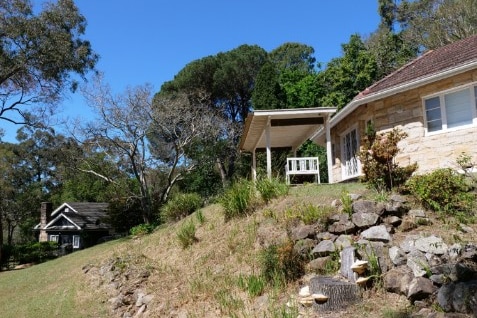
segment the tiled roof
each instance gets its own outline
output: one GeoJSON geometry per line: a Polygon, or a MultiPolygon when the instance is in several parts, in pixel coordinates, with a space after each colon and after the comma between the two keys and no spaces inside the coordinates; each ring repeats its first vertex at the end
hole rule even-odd
{"type": "Polygon", "coordinates": [[[372,94],[419,79],[427,77],[477,60],[477,35],[458,41],[434,50],[429,51],[392,73],[372,85],[355,97],[356,101],[368,95],[372,94]]]}

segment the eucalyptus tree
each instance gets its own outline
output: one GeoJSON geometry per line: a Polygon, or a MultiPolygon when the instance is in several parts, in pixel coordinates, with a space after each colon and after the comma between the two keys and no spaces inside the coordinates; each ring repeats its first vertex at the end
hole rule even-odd
{"type": "Polygon", "coordinates": [[[67,87],[75,90],[77,83],[73,79],[72,74],[83,76],[94,67],[98,57],[92,50],[90,43],[82,38],[85,32],[86,20],[80,13],[72,0],[59,0],[54,3],[46,3],[42,11],[36,14],[30,1],[26,0],[1,0],[0,5],[0,119],[19,124],[32,124],[41,125],[54,110],[54,105],[60,100],[62,91],[67,87]]]}

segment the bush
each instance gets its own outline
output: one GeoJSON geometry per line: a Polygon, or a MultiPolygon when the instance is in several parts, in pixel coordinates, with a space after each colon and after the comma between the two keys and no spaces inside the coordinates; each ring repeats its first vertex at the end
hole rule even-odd
{"type": "Polygon", "coordinates": [[[196,229],[194,222],[191,219],[189,222],[185,222],[178,231],[177,236],[182,247],[184,249],[190,246],[195,242],[198,241],[195,235],[196,229]]]}
{"type": "Polygon", "coordinates": [[[243,216],[251,212],[255,206],[256,202],[255,189],[253,183],[245,179],[241,179],[233,184],[230,188],[226,190],[224,194],[219,198],[219,203],[223,206],[224,210],[225,219],[230,220],[231,218],[243,216]]]}
{"type": "Polygon", "coordinates": [[[411,177],[406,184],[406,189],[420,201],[425,207],[434,211],[440,211],[451,214],[459,212],[463,212],[467,213],[471,211],[475,197],[470,191],[469,187],[463,175],[457,173],[450,168],[436,170],[428,174],[411,177]]]}
{"type": "Polygon", "coordinates": [[[202,198],[198,194],[194,193],[181,193],[176,195],[165,204],[161,209],[160,213],[161,217],[161,221],[168,222],[177,221],[191,214],[198,209],[202,207],[203,203],[202,198]]]}
{"type": "Polygon", "coordinates": [[[305,272],[305,259],[295,251],[293,242],[288,242],[280,245],[271,245],[262,251],[261,258],[261,274],[268,283],[275,284],[284,285],[288,282],[294,281],[303,276],[305,272]]]}
{"type": "Polygon", "coordinates": [[[265,203],[268,203],[270,200],[286,194],[288,193],[288,187],[285,183],[281,182],[277,179],[271,179],[265,178],[256,182],[256,187],[261,196],[265,203]]]}
{"type": "Polygon", "coordinates": [[[404,167],[398,166],[395,162],[395,158],[399,151],[398,143],[408,135],[396,128],[389,132],[384,134],[376,134],[373,126],[367,127],[365,136],[362,143],[364,145],[358,155],[361,162],[364,175],[363,180],[379,192],[386,190],[391,190],[395,187],[402,186],[417,168],[417,163],[404,167]]]}
{"type": "Polygon", "coordinates": [[[139,236],[148,234],[152,233],[155,228],[155,226],[151,224],[139,224],[141,225],[134,226],[134,227],[130,229],[130,234],[134,236],[139,236]]]}
{"type": "Polygon", "coordinates": [[[36,242],[19,245],[15,246],[13,251],[14,259],[21,264],[30,263],[40,263],[50,259],[56,258],[58,253],[58,242],[49,241],[47,242],[36,242]]]}

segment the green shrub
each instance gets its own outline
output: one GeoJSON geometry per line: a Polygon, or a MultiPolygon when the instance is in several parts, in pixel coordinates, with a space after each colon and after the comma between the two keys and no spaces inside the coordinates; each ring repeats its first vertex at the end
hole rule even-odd
{"type": "Polygon", "coordinates": [[[224,210],[225,219],[229,220],[235,217],[243,216],[249,213],[254,209],[256,202],[256,198],[255,191],[253,183],[245,179],[241,179],[233,184],[229,189],[227,189],[224,193],[219,199],[220,204],[223,206],[224,210]]]}
{"type": "Polygon", "coordinates": [[[271,200],[280,196],[288,194],[288,187],[285,183],[281,182],[277,179],[272,179],[264,178],[256,181],[256,187],[261,196],[265,203],[267,203],[271,200]]]}
{"type": "Polygon", "coordinates": [[[49,241],[47,242],[36,242],[19,245],[15,246],[13,251],[14,259],[21,264],[30,263],[38,263],[43,262],[50,259],[56,258],[58,254],[58,242],[49,241]]]}
{"type": "Polygon", "coordinates": [[[162,221],[165,222],[177,221],[191,214],[198,209],[202,207],[203,203],[202,198],[198,194],[194,193],[181,193],[176,195],[172,198],[162,207],[160,212],[162,221]]]}
{"type": "Polygon", "coordinates": [[[260,260],[261,266],[261,273],[266,282],[271,284],[284,286],[288,282],[294,281],[303,276],[305,272],[305,259],[295,251],[293,242],[288,242],[280,245],[271,245],[262,251],[260,260]]]}
{"type": "Polygon", "coordinates": [[[397,143],[407,137],[407,133],[400,131],[397,127],[388,133],[376,134],[373,126],[368,126],[362,142],[362,148],[358,155],[361,162],[364,175],[362,179],[379,192],[385,190],[389,191],[404,184],[418,167],[416,163],[405,167],[401,167],[396,164],[395,159],[400,150],[397,143]]]}
{"type": "Polygon", "coordinates": [[[448,168],[438,169],[430,173],[422,175],[414,176],[407,181],[406,185],[406,189],[420,201],[425,207],[434,211],[440,211],[449,214],[453,214],[461,212],[467,213],[471,211],[475,197],[471,192],[464,176],[448,168]]]}
{"type": "Polygon", "coordinates": [[[151,224],[140,224],[136,226],[135,226],[130,229],[130,234],[134,236],[139,236],[148,234],[152,233],[155,228],[155,226],[151,224]]]}
{"type": "Polygon", "coordinates": [[[352,209],[352,199],[348,191],[344,190],[342,190],[340,198],[340,200],[342,204],[343,209],[343,213],[347,214],[351,216],[353,212],[352,209]]]}
{"type": "Polygon", "coordinates": [[[198,241],[197,237],[195,236],[196,230],[195,223],[191,220],[188,222],[184,222],[184,224],[182,225],[177,233],[177,237],[183,249],[184,249],[190,246],[194,243],[198,241]]]}

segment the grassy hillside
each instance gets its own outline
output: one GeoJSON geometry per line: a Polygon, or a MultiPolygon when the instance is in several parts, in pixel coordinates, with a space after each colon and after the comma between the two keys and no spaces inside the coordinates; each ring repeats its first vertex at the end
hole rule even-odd
{"type": "MultiPolygon", "coordinates": [[[[243,282],[252,275],[260,273],[260,254],[263,249],[259,242],[262,236],[272,236],[285,230],[286,215],[301,205],[308,203],[328,205],[345,190],[351,193],[363,193],[367,191],[361,183],[340,185],[314,185],[292,188],[288,196],[275,200],[246,218],[233,219],[225,223],[221,206],[215,204],[202,209],[200,217],[194,214],[179,222],[159,229],[148,235],[135,238],[128,238],[106,243],[51,261],[22,270],[0,273],[0,305],[2,317],[115,317],[110,307],[108,290],[93,276],[84,273],[83,268],[88,265],[98,268],[114,259],[124,269],[146,269],[150,274],[144,287],[145,291],[154,298],[146,313],[148,317],[289,317],[284,309],[286,302],[297,292],[302,282],[298,281],[281,288],[268,286],[262,295],[253,297],[243,282]],[[190,248],[183,249],[176,235],[186,222],[195,222],[197,240],[190,248]]],[[[375,304],[362,303],[359,310],[367,316],[376,311],[375,304]]],[[[394,307],[407,306],[398,299],[393,299],[394,307]]],[[[383,298],[380,302],[389,303],[389,299],[383,298]]]]}

